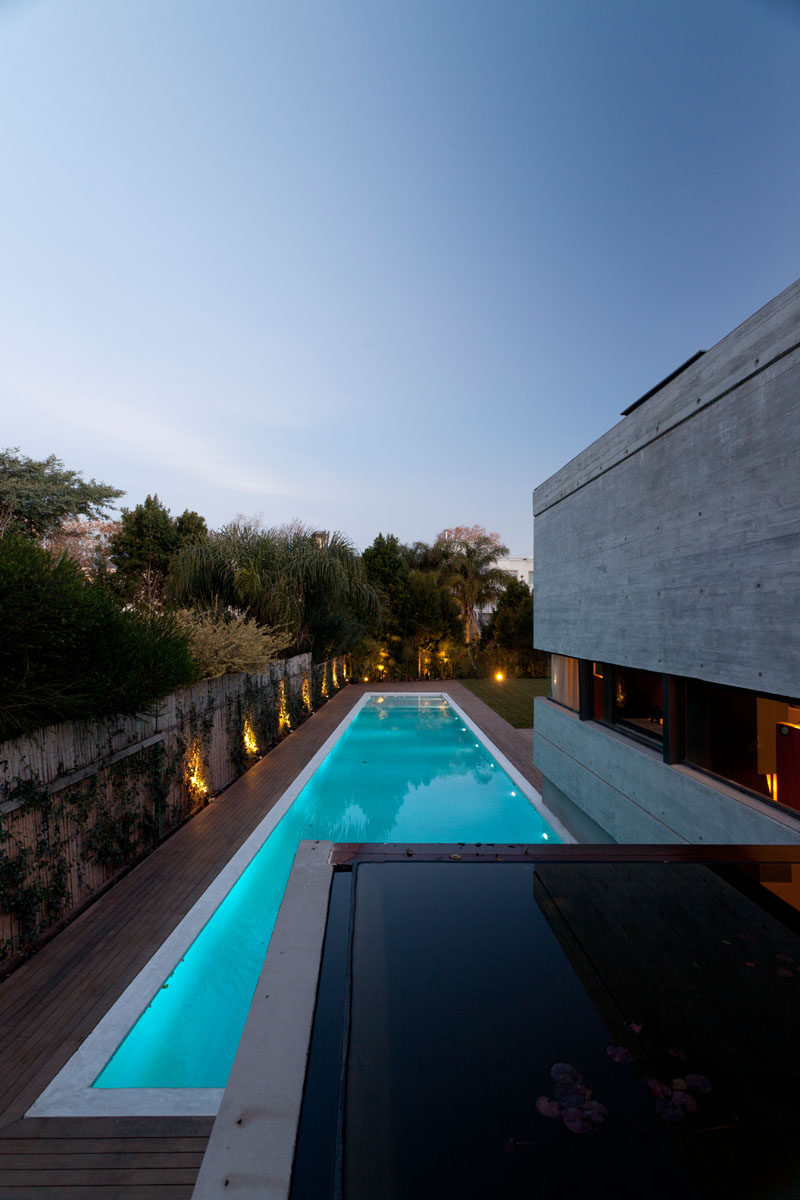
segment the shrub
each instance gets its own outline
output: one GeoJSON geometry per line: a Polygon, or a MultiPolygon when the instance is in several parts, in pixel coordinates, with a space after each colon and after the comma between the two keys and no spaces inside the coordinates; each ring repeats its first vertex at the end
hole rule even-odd
{"type": "Polygon", "coordinates": [[[269,661],[290,645],[294,638],[283,629],[271,629],[257,624],[255,620],[219,613],[182,610],[175,615],[178,627],[186,636],[200,678],[211,678],[225,674],[262,672],[269,661]]]}
{"type": "Polygon", "coordinates": [[[27,538],[6,534],[0,541],[0,618],[3,636],[0,642],[0,740],[23,735],[52,723],[120,713],[133,713],[151,710],[158,698],[193,680],[196,674],[186,638],[178,629],[173,617],[124,611],[104,584],[88,580],[74,561],[65,556],[56,559],[27,538]]]}

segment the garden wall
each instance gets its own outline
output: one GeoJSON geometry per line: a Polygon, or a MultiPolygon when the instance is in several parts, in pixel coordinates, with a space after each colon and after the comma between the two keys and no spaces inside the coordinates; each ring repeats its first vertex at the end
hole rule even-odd
{"type": "Polygon", "coordinates": [[[33,948],[46,932],[74,913],[242,773],[345,683],[350,672],[345,657],[313,665],[309,654],[271,663],[263,674],[223,676],[192,685],[162,699],[155,714],[109,718],[51,726],[31,736],[0,744],[0,974],[33,948]]]}

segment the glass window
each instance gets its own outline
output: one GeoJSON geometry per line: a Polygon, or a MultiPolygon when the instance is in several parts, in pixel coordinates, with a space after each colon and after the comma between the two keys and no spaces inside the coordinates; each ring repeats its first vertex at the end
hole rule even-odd
{"type": "Polygon", "coordinates": [[[550,654],[550,660],[548,697],[576,712],[579,712],[579,660],[573,657],[555,654],[550,654]]]}
{"type": "Polygon", "coordinates": [[[604,670],[612,670],[613,692],[611,719],[613,724],[663,745],[664,718],[663,707],[663,678],[660,673],[617,666],[604,670]]]}
{"type": "Polygon", "coordinates": [[[731,781],[789,808],[800,810],[800,701],[778,700],[759,696],[753,692],[688,679],[686,686],[686,761],[731,781]]]}

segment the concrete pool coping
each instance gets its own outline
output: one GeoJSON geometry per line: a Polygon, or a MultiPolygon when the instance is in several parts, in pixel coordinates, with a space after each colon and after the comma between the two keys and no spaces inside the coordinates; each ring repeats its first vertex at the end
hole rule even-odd
{"type": "Polygon", "coordinates": [[[576,841],[556,817],[543,806],[541,796],[445,689],[434,691],[366,691],[335,728],[161,946],[24,1115],[34,1117],[216,1116],[225,1089],[209,1088],[94,1088],[92,1084],[175,967],[309,780],[367,702],[379,698],[396,703],[409,698],[444,699],[552,828],[568,844],[576,841]]]}

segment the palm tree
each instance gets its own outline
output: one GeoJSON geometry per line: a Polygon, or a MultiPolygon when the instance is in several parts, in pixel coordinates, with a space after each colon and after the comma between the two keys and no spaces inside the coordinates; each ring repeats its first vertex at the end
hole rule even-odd
{"type": "Polygon", "coordinates": [[[342,641],[351,640],[362,621],[376,619],[379,609],[378,595],[366,580],[362,562],[351,542],[343,534],[313,531],[299,523],[277,529],[262,530],[256,524],[238,521],[209,536],[208,543],[188,546],[175,557],[170,569],[169,598],[174,604],[204,607],[231,607],[243,612],[263,626],[289,627],[298,652],[311,649],[316,659],[345,648],[342,641]]]}
{"type": "Polygon", "coordinates": [[[499,537],[482,532],[472,531],[469,538],[457,538],[450,541],[451,548],[444,574],[444,582],[455,598],[460,608],[467,646],[471,647],[474,632],[477,632],[476,608],[497,598],[504,589],[508,581],[508,574],[493,565],[498,558],[509,553],[507,547],[499,543],[499,537]]]}

